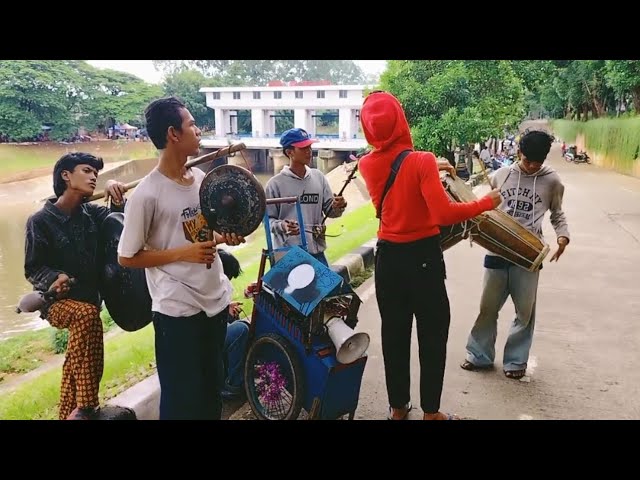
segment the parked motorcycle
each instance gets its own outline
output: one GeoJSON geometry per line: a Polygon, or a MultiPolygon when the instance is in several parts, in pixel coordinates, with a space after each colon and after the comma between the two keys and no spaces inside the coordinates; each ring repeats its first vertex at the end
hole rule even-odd
{"type": "Polygon", "coordinates": [[[568,150],[564,157],[567,162],[580,163],[585,163],[590,164],[591,160],[587,153],[584,150],[578,153],[574,153],[568,150]]]}

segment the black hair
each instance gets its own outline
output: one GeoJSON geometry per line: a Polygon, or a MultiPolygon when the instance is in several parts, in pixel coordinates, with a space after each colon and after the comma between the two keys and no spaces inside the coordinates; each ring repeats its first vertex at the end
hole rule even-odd
{"type": "Polygon", "coordinates": [[[239,262],[235,256],[225,250],[221,249],[217,249],[217,252],[220,257],[223,265],[223,269],[224,273],[230,280],[238,277],[242,274],[242,270],[239,262]]]}
{"type": "Polygon", "coordinates": [[[555,137],[542,130],[527,130],[521,138],[519,144],[520,150],[527,160],[534,162],[544,162],[549,152],[555,137]]]}
{"type": "Polygon", "coordinates": [[[78,165],[87,164],[99,171],[103,169],[104,163],[102,159],[91,154],[82,152],[74,152],[66,154],[59,159],[56,163],[53,170],[53,188],[55,195],[59,198],[63,194],[67,187],[67,184],[61,175],[63,171],[73,172],[78,165]]]}
{"type": "Polygon", "coordinates": [[[167,142],[167,132],[170,126],[179,131],[182,131],[182,124],[181,109],[186,109],[186,106],[177,97],[166,97],[154,101],[149,104],[145,110],[145,117],[147,133],[153,144],[159,150],[166,148],[167,142]]]}
{"type": "Polygon", "coordinates": [[[472,153],[472,157],[474,157],[479,158],[479,154],[477,150],[474,150],[472,153]]]}

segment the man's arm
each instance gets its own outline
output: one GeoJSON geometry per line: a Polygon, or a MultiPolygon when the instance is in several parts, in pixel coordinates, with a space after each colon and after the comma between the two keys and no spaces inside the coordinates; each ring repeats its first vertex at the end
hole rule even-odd
{"type": "MultiPolygon", "coordinates": [[[[215,257],[215,249],[216,241],[190,243],[183,246],[162,250],[145,250],[146,242],[150,230],[155,208],[155,198],[148,195],[135,195],[126,203],[124,225],[118,247],[118,261],[120,265],[129,268],[151,268],[181,261],[195,263],[208,264],[212,263],[215,257]]],[[[222,240],[217,233],[217,240],[222,240]]]]}
{"type": "Polygon", "coordinates": [[[426,154],[422,153],[422,157],[419,161],[420,186],[422,195],[426,202],[430,211],[438,225],[452,225],[476,216],[483,212],[494,208],[494,202],[493,198],[496,198],[495,204],[497,204],[497,193],[491,192],[480,199],[465,203],[451,202],[445,191],[440,179],[437,163],[434,154],[426,154]]]}
{"type": "MultiPolygon", "coordinates": [[[[284,219],[280,219],[281,204],[268,204],[266,207],[266,212],[269,219],[269,228],[272,233],[283,236],[285,233],[284,219]]],[[[267,183],[265,190],[265,194],[267,199],[280,197],[279,189],[277,187],[272,181],[267,183]]]]}
{"type": "Polygon", "coordinates": [[[31,217],[27,222],[26,228],[24,273],[27,280],[38,290],[43,291],[47,291],[56,280],[60,274],[66,273],[65,272],[51,268],[47,265],[47,255],[49,248],[48,241],[37,222],[31,217]]]}
{"type": "Polygon", "coordinates": [[[205,264],[211,264],[215,258],[215,241],[208,241],[206,242],[198,242],[171,249],[161,250],[146,250],[142,249],[130,257],[119,255],[118,260],[120,265],[129,268],[148,268],[161,266],[180,261],[205,264]]]}
{"type": "Polygon", "coordinates": [[[550,220],[557,236],[557,240],[558,248],[549,261],[558,261],[570,241],[570,237],[567,220],[565,214],[562,209],[562,205],[564,190],[564,186],[559,179],[557,185],[554,189],[550,205],[550,220]]]}
{"type": "Polygon", "coordinates": [[[91,215],[100,226],[102,223],[110,213],[119,212],[124,212],[126,201],[124,194],[125,191],[123,183],[113,180],[108,180],[105,187],[106,194],[105,198],[105,202],[111,198],[110,207],[106,207],[101,205],[89,204],[91,215]]]}
{"type": "Polygon", "coordinates": [[[553,195],[550,204],[550,221],[556,233],[557,237],[564,237],[568,240],[570,240],[570,236],[566,216],[562,208],[564,190],[564,186],[559,180],[555,189],[554,187],[553,195]]]}

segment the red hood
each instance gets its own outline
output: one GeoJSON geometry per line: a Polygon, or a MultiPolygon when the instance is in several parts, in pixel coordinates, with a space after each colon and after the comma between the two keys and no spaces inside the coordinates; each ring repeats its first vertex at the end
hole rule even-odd
{"type": "Polygon", "coordinates": [[[397,99],[391,94],[384,92],[378,92],[365,97],[360,115],[364,133],[368,143],[374,147],[376,151],[382,152],[389,149],[394,151],[413,150],[413,146],[409,127],[402,107],[397,99]]]}

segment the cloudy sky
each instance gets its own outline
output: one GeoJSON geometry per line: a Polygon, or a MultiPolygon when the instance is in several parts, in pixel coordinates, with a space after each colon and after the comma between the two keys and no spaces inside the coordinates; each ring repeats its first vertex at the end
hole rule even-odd
{"type": "MultiPolygon", "coordinates": [[[[162,78],[161,73],[155,70],[151,60],[87,60],[88,63],[99,68],[108,68],[126,72],[137,76],[150,83],[159,83],[162,78]]],[[[381,73],[385,68],[386,64],[386,60],[355,60],[355,63],[359,65],[365,73],[381,73]]]]}

